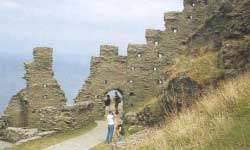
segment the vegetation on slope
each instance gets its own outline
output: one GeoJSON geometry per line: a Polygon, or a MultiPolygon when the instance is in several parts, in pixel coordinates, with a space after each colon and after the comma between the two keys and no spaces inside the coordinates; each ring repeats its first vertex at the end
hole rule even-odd
{"type": "Polygon", "coordinates": [[[201,98],[201,101],[194,105],[192,108],[184,110],[181,114],[174,116],[169,121],[164,129],[155,132],[155,135],[147,139],[137,147],[135,149],[155,150],[184,149],[195,149],[199,150],[204,149],[233,149],[231,150],[240,149],[250,149],[250,116],[250,74],[246,73],[230,81],[222,83],[217,90],[211,91],[209,95],[201,98]]]}
{"type": "Polygon", "coordinates": [[[215,52],[214,52],[207,47],[201,47],[197,52],[193,52],[193,54],[191,55],[186,55],[184,54],[175,58],[174,63],[172,66],[166,68],[165,72],[170,74],[171,78],[170,79],[180,75],[184,73],[193,80],[194,80],[199,83],[197,84],[203,85],[210,81],[214,79],[218,79],[224,75],[224,70],[217,67],[218,65],[218,59],[217,55],[219,55],[215,52]]]}

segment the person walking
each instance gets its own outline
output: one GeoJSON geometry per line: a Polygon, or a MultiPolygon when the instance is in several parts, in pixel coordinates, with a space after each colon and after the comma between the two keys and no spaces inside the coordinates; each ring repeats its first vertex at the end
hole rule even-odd
{"type": "Polygon", "coordinates": [[[114,131],[114,119],[115,117],[113,112],[111,111],[110,110],[108,115],[107,115],[108,129],[106,140],[107,143],[111,143],[112,141],[112,139],[114,131]]]}
{"type": "Polygon", "coordinates": [[[110,95],[107,95],[105,101],[104,99],[105,105],[105,109],[107,112],[110,111],[110,107],[111,101],[110,95]]]}
{"type": "Polygon", "coordinates": [[[121,97],[117,94],[119,93],[115,92],[115,98],[114,96],[115,104],[115,111],[118,112],[118,108],[120,102],[121,104],[121,97]]]}

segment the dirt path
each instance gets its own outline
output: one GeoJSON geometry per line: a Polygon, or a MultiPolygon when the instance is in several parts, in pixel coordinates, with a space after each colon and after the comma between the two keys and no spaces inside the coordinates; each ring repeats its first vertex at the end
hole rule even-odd
{"type": "Polygon", "coordinates": [[[107,131],[107,125],[106,121],[97,121],[97,127],[82,135],[57,144],[46,148],[43,150],[88,150],[98,144],[104,141],[107,131]]]}
{"type": "Polygon", "coordinates": [[[11,143],[8,143],[0,140],[0,150],[4,150],[3,149],[12,145],[11,143]]]}
{"type": "MultiPolygon", "coordinates": [[[[97,125],[97,127],[82,135],[65,141],[52,146],[48,147],[42,150],[88,150],[93,147],[99,144],[100,143],[105,141],[107,132],[107,124],[106,119],[103,121],[96,121],[97,125]]],[[[116,120],[116,125],[119,121],[120,123],[120,117],[122,114],[123,113],[122,104],[120,104],[119,107],[119,112],[121,113],[117,119],[116,120]]],[[[111,110],[114,110],[114,105],[111,105],[111,110]]],[[[104,118],[106,118],[105,116],[104,118]]]]}

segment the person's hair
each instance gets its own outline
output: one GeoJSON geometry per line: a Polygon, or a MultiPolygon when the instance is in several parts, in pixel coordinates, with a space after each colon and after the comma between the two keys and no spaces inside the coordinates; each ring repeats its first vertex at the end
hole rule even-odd
{"type": "Polygon", "coordinates": [[[118,115],[119,113],[119,111],[116,111],[115,114],[118,115]]]}
{"type": "Polygon", "coordinates": [[[110,98],[110,95],[107,95],[108,98],[110,98]]]}
{"type": "Polygon", "coordinates": [[[116,128],[118,128],[116,129],[122,128],[122,124],[118,124],[116,128]]]}

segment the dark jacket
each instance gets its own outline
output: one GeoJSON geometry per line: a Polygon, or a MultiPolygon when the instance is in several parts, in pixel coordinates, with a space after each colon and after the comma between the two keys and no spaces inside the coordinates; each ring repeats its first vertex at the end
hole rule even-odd
{"type": "Polygon", "coordinates": [[[110,98],[107,98],[105,101],[105,106],[110,106],[111,101],[110,98]]]}

